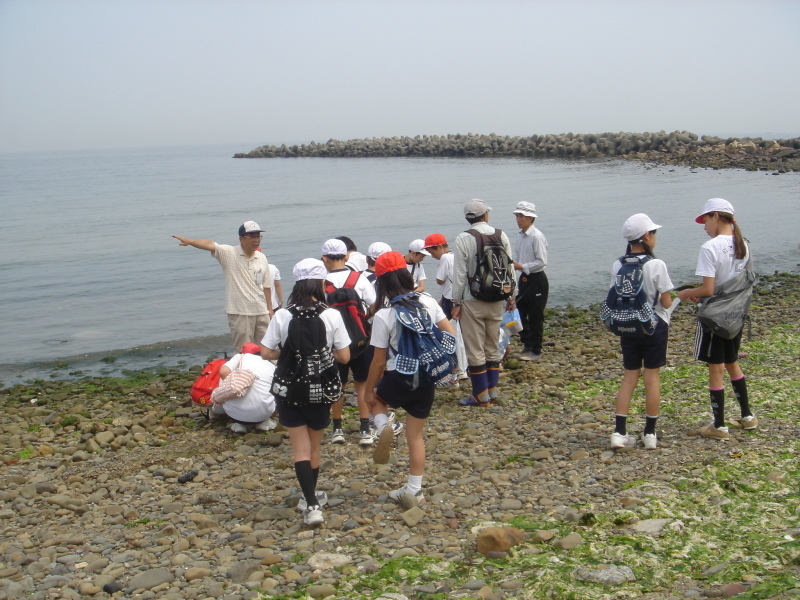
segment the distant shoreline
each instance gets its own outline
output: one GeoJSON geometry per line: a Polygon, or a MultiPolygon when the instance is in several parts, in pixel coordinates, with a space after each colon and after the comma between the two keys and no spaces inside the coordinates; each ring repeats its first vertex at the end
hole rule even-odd
{"type": "Polygon", "coordinates": [[[285,146],[264,145],[245,153],[236,153],[232,158],[283,158],[316,157],[341,158],[404,157],[494,158],[500,157],[581,159],[586,158],[611,157],[650,163],[676,165],[694,168],[739,168],[752,171],[772,171],[776,173],[800,172],[800,137],[780,140],[758,138],[722,138],[715,136],[701,136],[685,131],[639,133],[559,134],[533,135],[529,137],[469,134],[389,137],[340,141],[333,139],[324,142],[285,146]]]}

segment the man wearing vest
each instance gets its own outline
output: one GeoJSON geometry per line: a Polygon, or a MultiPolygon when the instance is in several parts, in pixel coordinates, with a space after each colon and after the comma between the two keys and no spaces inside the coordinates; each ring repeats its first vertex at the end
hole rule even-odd
{"type": "MultiPolygon", "coordinates": [[[[500,327],[504,310],[513,304],[513,297],[506,301],[486,302],[472,297],[469,287],[469,278],[476,272],[477,258],[477,240],[468,230],[458,235],[454,243],[453,304],[452,317],[460,322],[466,350],[472,389],[471,395],[459,401],[462,406],[488,406],[499,396],[498,386],[501,355],[499,348],[500,327]]],[[[490,207],[481,199],[472,199],[464,205],[465,218],[471,225],[470,229],[485,235],[493,235],[496,229],[488,224],[490,207]]],[[[501,232],[500,237],[506,252],[511,256],[511,245],[505,233],[501,232]]]]}
{"type": "Polygon", "coordinates": [[[259,249],[263,231],[255,221],[247,221],[238,228],[239,246],[222,245],[207,239],[192,239],[174,235],[180,246],[189,246],[210,251],[212,256],[220,263],[225,277],[226,291],[226,310],[234,348],[237,353],[245,343],[260,344],[266,332],[270,319],[274,313],[271,290],[272,283],[268,262],[264,254],[259,249]]]}

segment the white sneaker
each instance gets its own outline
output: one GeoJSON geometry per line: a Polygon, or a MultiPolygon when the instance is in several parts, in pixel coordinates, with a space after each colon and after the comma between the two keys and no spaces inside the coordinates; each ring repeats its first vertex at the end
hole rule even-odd
{"type": "Polygon", "coordinates": [[[396,423],[391,423],[390,425],[392,429],[394,436],[396,436],[403,431],[404,428],[404,424],[400,422],[394,422],[396,423]]]}
{"type": "Polygon", "coordinates": [[[324,517],[319,505],[308,507],[304,510],[303,519],[305,524],[309,526],[313,526],[318,525],[324,522],[324,517]]]}
{"type": "Polygon", "coordinates": [[[398,502],[402,500],[403,496],[410,495],[416,498],[418,504],[423,504],[425,500],[423,492],[421,490],[414,494],[408,491],[406,485],[399,488],[388,493],[389,498],[398,502]]]}
{"type": "Polygon", "coordinates": [[[345,437],[342,429],[334,429],[332,434],[331,443],[336,444],[345,444],[345,437]]]}
{"type": "Polygon", "coordinates": [[[268,418],[263,421],[259,423],[255,426],[255,430],[259,432],[265,432],[277,428],[277,424],[272,418],[268,418]]]}
{"type": "Polygon", "coordinates": [[[373,445],[375,440],[375,436],[371,430],[369,431],[360,431],[360,439],[359,444],[365,447],[373,445]]]}
{"type": "Polygon", "coordinates": [[[635,446],[636,442],[635,438],[629,434],[624,435],[614,432],[611,436],[610,444],[612,449],[616,449],[625,447],[629,448],[635,446]]]}
{"type": "Polygon", "coordinates": [[[646,449],[657,449],[657,438],[656,434],[645,434],[643,433],[641,437],[643,444],[646,449]]]}
{"type": "Polygon", "coordinates": [[[388,424],[393,425],[396,421],[396,413],[393,411],[389,411],[387,414],[387,420],[388,424]]]}
{"type": "Polygon", "coordinates": [[[234,422],[231,426],[231,430],[235,433],[240,434],[244,434],[248,433],[249,429],[246,425],[242,424],[243,423],[234,422]]]}
{"type": "MultiPolygon", "coordinates": [[[[316,491],[316,497],[318,506],[324,506],[328,503],[328,499],[327,494],[323,491],[316,491]]],[[[304,496],[301,495],[301,499],[299,501],[297,505],[297,509],[303,513],[307,508],[307,502],[304,496]]]]}

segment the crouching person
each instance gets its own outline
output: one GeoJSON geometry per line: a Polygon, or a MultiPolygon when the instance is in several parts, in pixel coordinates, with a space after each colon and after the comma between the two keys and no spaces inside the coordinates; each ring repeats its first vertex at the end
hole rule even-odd
{"type": "Polygon", "coordinates": [[[260,357],[261,349],[259,345],[252,343],[245,343],[241,349],[241,353],[234,356],[220,368],[220,378],[222,383],[211,395],[212,405],[210,413],[212,418],[226,416],[233,420],[231,430],[236,433],[247,433],[252,429],[263,432],[275,428],[275,423],[270,417],[275,413],[275,400],[270,390],[275,366],[260,357]],[[231,375],[235,378],[244,371],[248,378],[232,386],[231,375]]]}
{"type": "Polygon", "coordinates": [[[327,272],[321,260],[306,258],[294,266],[293,274],[296,282],[289,298],[287,307],[276,312],[262,343],[262,358],[278,361],[272,385],[272,392],[276,399],[280,424],[287,428],[292,446],[296,476],[303,495],[297,507],[303,512],[304,523],[311,526],[320,524],[325,520],[321,509],[327,502],[326,493],[316,491],[320,465],[320,447],[324,432],[330,421],[331,404],[341,396],[341,383],[336,362],[347,363],[350,357],[349,350],[350,339],[340,314],[323,303],[325,297],[323,285],[327,272]]]}

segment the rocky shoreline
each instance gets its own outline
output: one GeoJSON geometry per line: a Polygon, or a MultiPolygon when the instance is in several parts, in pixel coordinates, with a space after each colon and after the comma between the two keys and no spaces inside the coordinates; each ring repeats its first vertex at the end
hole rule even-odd
{"type": "MultiPolygon", "coordinates": [[[[763,424],[756,432],[734,431],[726,444],[695,435],[708,418],[705,371],[690,358],[694,322],[690,308],[680,307],[673,318],[668,362],[662,377],[663,400],[658,449],[608,450],[620,364],[617,339],[603,331],[592,308],[548,311],[546,355],[538,364],[507,362],[502,379],[502,401],[489,409],[456,409],[459,390],[439,391],[427,433],[428,462],[424,482],[427,503],[397,506],[386,495],[405,481],[408,454],[400,440],[388,465],[376,465],[357,442],[357,419],[348,408],[349,443],[324,447],[320,488],[330,496],[324,526],[307,529],[294,506],[299,498],[286,431],[236,436],[224,424],[208,423],[186,399],[197,369],[146,373],[124,379],[94,378],[73,382],[39,380],[0,391],[4,409],[0,421],[0,598],[228,599],[309,597],[406,599],[481,598],[695,598],[699,597],[794,598],[800,595],[800,515],[797,398],[800,394],[798,316],[800,308],[800,275],[763,276],[753,302],[753,340],[744,344],[743,366],[750,382],[752,404],[763,424]],[[525,533],[517,545],[483,555],[475,551],[479,534],[487,525],[525,533]]],[[[639,434],[644,400],[639,396],[632,405],[631,431],[639,434]]]]}
{"type": "Polygon", "coordinates": [[[349,158],[372,157],[434,157],[485,158],[502,157],[575,159],[609,157],[640,161],[647,163],[679,165],[694,168],[738,168],[754,171],[760,170],[780,173],[800,171],[800,139],[724,138],[713,136],[702,136],[686,131],[632,133],[628,132],[589,134],[554,134],[523,136],[514,136],[467,134],[388,137],[340,141],[332,139],[325,142],[286,146],[265,145],[244,153],[236,153],[233,158],[265,158],[326,157],[349,158]]]}

